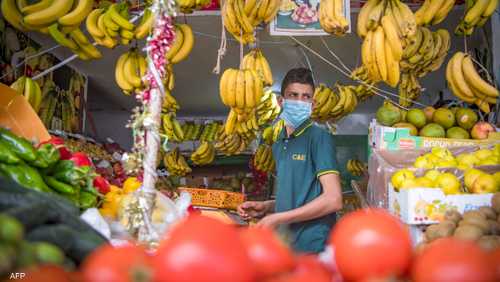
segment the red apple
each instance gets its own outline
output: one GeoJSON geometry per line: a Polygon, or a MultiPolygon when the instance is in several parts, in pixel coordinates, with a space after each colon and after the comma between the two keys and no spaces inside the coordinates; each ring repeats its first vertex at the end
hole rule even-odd
{"type": "Polygon", "coordinates": [[[473,127],[471,131],[471,135],[473,139],[487,139],[490,132],[495,132],[495,129],[490,123],[486,122],[477,122],[473,127]]]}

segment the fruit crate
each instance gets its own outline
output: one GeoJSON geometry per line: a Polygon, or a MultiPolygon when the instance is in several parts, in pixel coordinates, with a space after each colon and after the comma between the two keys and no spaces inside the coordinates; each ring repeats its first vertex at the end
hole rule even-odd
{"type": "Polygon", "coordinates": [[[474,146],[500,143],[500,138],[497,134],[493,134],[493,138],[483,140],[463,139],[436,138],[416,136],[411,136],[408,128],[398,128],[383,126],[377,123],[376,119],[373,119],[369,127],[369,146],[376,149],[382,149],[394,151],[409,149],[416,149],[436,147],[453,147],[474,146]]]}
{"type": "Polygon", "coordinates": [[[393,188],[392,184],[388,183],[389,206],[389,210],[401,219],[404,223],[412,225],[427,224],[432,224],[437,223],[444,219],[445,211],[454,209],[461,213],[471,210],[475,210],[482,206],[491,206],[492,193],[482,194],[463,194],[445,195],[441,189],[421,187],[423,188],[402,189],[398,192],[393,188]]]}
{"type": "Polygon", "coordinates": [[[245,197],[242,193],[230,192],[221,190],[211,189],[195,188],[179,187],[178,190],[180,192],[189,192],[192,198],[191,202],[193,206],[198,206],[218,208],[225,209],[235,209],[245,201],[245,197]]]}

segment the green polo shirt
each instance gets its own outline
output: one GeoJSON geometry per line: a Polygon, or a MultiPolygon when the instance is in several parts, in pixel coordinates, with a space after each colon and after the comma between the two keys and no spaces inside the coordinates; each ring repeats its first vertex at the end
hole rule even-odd
{"type": "MultiPolygon", "coordinates": [[[[293,132],[291,136],[287,137],[286,130],[282,128],[279,139],[272,145],[273,156],[276,161],[277,185],[275,212],[282,212],[298,208],[317,198],[323,192],[319,179],[321,175],[338,172],[336,160],[336,152],[333,137],[329,132],[313,124],[312,120],[307,120],[293,132]]],[[[335,212],[323,217],[303,222],[290,224],[287,229],[290,233],[292,247],[299,252],[317,253],[322,251],[327,242],[330,231],[335,223],[335,212]]]]}

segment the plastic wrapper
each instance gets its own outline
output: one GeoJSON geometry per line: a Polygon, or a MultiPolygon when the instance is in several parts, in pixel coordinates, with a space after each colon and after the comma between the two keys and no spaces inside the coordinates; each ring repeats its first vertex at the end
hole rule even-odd
{"type": "MultiPolygon", "coordinates": [[[[367,194],[367,199],[369,206],[383,208],[387,209],[389,205],[388,202],[388,191],[387,186],[393,174],[400,169],[407,168],[414,171],[416,176],[421,176],[428,169],[418,169],[412,166],[416,158],[422,155],[430,152],[432,148],[425,148],[417,150],[407,150],[391,151],[374,149],[372,154],[369,160],[368,167],[369,178],[367,194]]],[[[454,156],[464,153],[470,153],[482,148],[487,148],[491,149],[493,145],[487,146],[475,146],[457,147],[447,148],[452,152],[454,156]]],[[[441,171],[451,172],[461,179],[463,178],[463,172],[456,168],[436,168],[441,171]]],[[[500,166],[483,166],[477,168],[490,173],[495,172],[500,170],[500,166]]]]}
{"type": "Polygon", "coordinates": [[[94,208],[90,208],[85,211],[85,212],[81,214],[80,218],[84,221],[86,222],[107,239],[109,240],[111,237],[111,232],[110,227],[106,221],[101,215],[98,210],[99,209],[94,208]]]}

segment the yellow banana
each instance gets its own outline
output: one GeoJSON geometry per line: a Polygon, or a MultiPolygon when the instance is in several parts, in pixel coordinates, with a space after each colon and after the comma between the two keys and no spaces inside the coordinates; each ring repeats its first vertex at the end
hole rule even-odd
{"type": "Polygon", "coordinates": [[[368,31],[367,26],[368,15],[371,14],[371,10],[378,4],[378,0],[368,0],[363,6],[360,11],[358,15],[357,22],[357,33],[361,38],[365,37],[368,31]]]}
{"type": "Polygon", "coordinates": [[[124,73],[124,64],[127,59],[128,59],[129,53],[130,52],[125,52],[127,53],[122,54],[117,61],[115,68],[115,79],[119,87],[123,90],[128,91],[132,91],[135,87],[126,80],[124,73]]]}
{"type": "Polygon", "coordinates": [[[52,4],[52,0],[42,0],[33,4],[25,6],[19,10],[24,14],[31,14],[47,8],[48,7],[52,4]]]}
{"type": "Polygon", "coordinates": [[[470,25],[484,13],[489,4],[490,0],[477,0],[472,7],[467,11],[465,16],[464,21],[467,25],[470,25]]]}
{"type": "Polygon", "coordinates": [[[273,78],[272,74],[271,69],[267,60],[263,55],[260,49],[257,53],[257,58],[255,62],[260,64],[260,68],[262,72],[263,80],[264,84],[268,86],[272,86],[273,84],[273,78]]]}
{"type": "Polygon", "coordinates": [[[12,26],[21,31],[26,31],[26,27],[23,25],[23,21],[21,12],[19,11],[15,0],[2,0],[1,3],[1,8],[2,14],[4,19],[12,25],[12,26]]]}
{"type": "Polygon", "coordinates": [[[66,35],[59,31],[57,22],[48,27],[49,33],[56,42],[61,45],[69,48],[73,50],[77,50],[78,49],[78,45],[71,39],[66,37],[66,35]]]}
{"type": "Polygon", "coordinates": [[[385,41],[389,43],[391,52],[392,52],[392,56],[395,60],[399,62],[402,58],[403,50],[402,44],[399,38],[398,33],[396,29],[396,25],[392,18],[392,17],[386,15],[384,16],[383,16],[381,21],[386,40],[385,41]]]}
{"type": "Polygon", "coordinates": [[[87,30],[95,40],[96,37],[101,38],[105,36],[104,32],[100,30],[97,24],[97,20],[104,10],[102,9],[96,9],[92,11],[91,11],[87,17],[86,22],[86,26],[87,30]]]}
{"type": "Polygon", "coordinates": [[[189,25],[185,24],[181,24],[180,23],[179,28],[183,35],[182,37],[183,39],[181,47],[170,60],[171,64],[175,64],[185,59],[190,53],[191,52],[194,45],[194,38],[191,27],[189,25]]]}
{"type": "Polygon", "coordinates": [[[228,135],[232,134],[234,132],[236,123],[237,121],[237,115],[235,111],[231,110],[230,111],[226,120],[226,122],[224,128],[224,132],[228,135]]]}
{"type": "Polygon", "coordinates": [[[92,0],[74,0],[78,2],[75,7],[72,11],[58,19],[59,24],[69,26],[75,25],[79,25],[89,14],[91,12],[94,1],[92,0]]]}
{"type": "Polygon", "coordinates": [[[254,79],[251,71],[247,69],[243,71],[244,81],[244,96],[245,102],[244,100],[245,107],[249,108],[253,108],[255,107],[257,102],[254,91],[254,79]]]}
{"type": "Polygon", "coordinates": [[[68,13],[72,7],[73,3],[73,0],[53,0],[52,4],[46,8],[28,15],[23,18],[24,22],[30,25],[40,26],[41,25],[48,25],[56,21],[64,15],[68,13]]]}
{"type": "Polygon", "coordinates": [[[471,59],[470,55],[468,55],[463,57],[462,65],[463,75],[467,83],[474,89],[483,94],[487,96],[493,97],[495,98],[499,96],[499,91],[494,87],[482,79],[480,75],[477,72],[471,59]]]}
{"type": "Polygon", "coordinates": [[[432,25],[435,25],[440,23],[446,18],[449,13],[453,8],[455,4],[456,0],[443,0],[445,1],[445,3],[441,5],[441,6],[437,12],[434,16],[432,20],[432,25]]]}
{"type": "Polygon", "coordinates": [[[137,59],[137,55],[136,51],[130,51],[130,54],[124,64],[124,72],[126,80],[132,85],[136,88],[137,88],[141,87],[142,81],[141,83],[141,79],[139,76],[139,68],[137,59]]]}
{"type": "Polygon", "coordinates": [[[396,87],[399,81],[400,77],[400,75],[399,62],[394,58],[389,41],[390,40],[386,40],[385,43],[385,53],[387,69],[387,84],[392,87],[396,87]]]}
{"type": "Polygon", "coordinates": [[[239,70],[237,75],[236,86],[236,107],[240,109],[244,109],[245,107],[245,78],[244,71],[240,70],[239,70]]]}
{"type": "Polygon", "coordinates": [[[155,18],[153,12],[149,9],[145,9],[141,21],[134,31],[135,37],[137,39],[142,39],[146,37],[150,32],[154,24],[155,18]]]}
{"type": "Polygon", "coordinates": [[[455,65],[454,60],[452,59],[448,62],[446,70],[446,78],[448,83],[448,87],[449,87],[453,94],[462,100],[468,103],[473,103],[476,99],[475,95],[466,94],[460,90],[458,86],[456,86],[455,74],[462,70],[461,69],[457,70],[454,69],[455,65]]]}
{"type": "Polygon", "coordinates": [[[375,32],[373,41],[374,49],[376,64],[382,80],[387,82],[387,68],[385,56],[385,38],[383,28],[379,26],[376,30],[375,32]]]}
{"type": "Polygon", "coordinates": [[[236,107],[236,94],[237,86],[236,82],[238,77],[238,70],[234,69],[228,69],[229,73],[228,76],[227,89],[226,93],[227,93],[226,99],[227,103],[228,106],[233,108],[236,107]]]}
{"type": "Polygon", "coordinates": [[[134,27],[134,25],[121,15],[119,11],[119,5],[121,4],[114,3],[108,8],[107,12],[113,21],[122,28],[131,31],[133,31],[134,27]]]}

